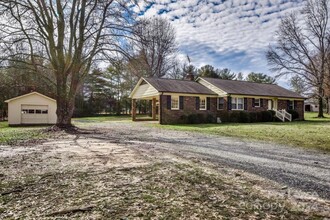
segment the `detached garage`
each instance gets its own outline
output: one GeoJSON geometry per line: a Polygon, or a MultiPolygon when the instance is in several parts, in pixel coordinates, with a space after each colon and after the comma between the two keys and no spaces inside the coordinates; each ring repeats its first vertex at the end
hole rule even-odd
{"type": "Polygon", "coordinates": [[[43,124],[55,124],[57,119],[56,112],[56,100],[41,94],[37,92],[34,92],[27,94],[4,101],[8,104],[8,121],[9,125],[22,125],[43,124]]]}

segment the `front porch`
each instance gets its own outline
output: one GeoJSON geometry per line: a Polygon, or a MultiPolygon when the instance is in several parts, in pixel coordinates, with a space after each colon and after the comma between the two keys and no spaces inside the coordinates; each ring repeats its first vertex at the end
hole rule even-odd
{"type": "Polygon", "coordinates": [[[132,121],[159,121],[159,97],[155,96],[151,97],[147,97],[136,99],[132,99],[132,111],[131,115],[132,117],[132,121]]]}
{"type": "Polygon", "coordinates": [[[278,110],[278,99],[276,98],[272,98],[274,99],[268,99],[268,110],[278,110]]]}

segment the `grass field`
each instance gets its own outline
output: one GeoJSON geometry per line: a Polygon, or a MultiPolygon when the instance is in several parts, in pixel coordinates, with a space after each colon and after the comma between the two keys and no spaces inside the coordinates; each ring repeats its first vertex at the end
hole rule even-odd
{"type": "MultiPolygon", "coordinates": [[[[42,132],[41,128],[45,128],[48,126],[37,126],[9,127],[7,122],[0,122],[0,144],[6,144],[11,145],[16,143],[20,143],[26,141],[35,141],[49,137],[46,133],[42,132]]],[[[124,116],[105,116],[93,117],[73,118],[73,124],[80,127],[88,126],[93,123],[107,122],[116,121],[130,121],[131,117],[126,115],[124,116]]]]}
{"type": "Polygon", "coordinates": [[[272,142],[294,146],[299,146],[308,148],[319,149],[327,151],[330,151],[330,115],[324,115],[327,117],[322,119],[316,118],[317,114],[315,113],[305,113],[305,121],[288,122],[252,123],[235,123],[213,124],[178,125],[152,125],[167,129],[184,131],[188,131],[211,134],[243,138],[257,140],[272,142]]]}
{"type": "MultiPolygon", "coordinates": [[[[211,134],[235,137],[272,142],[294,146],[299,146],[303,147],[330,151],[330,115],[326,115],[326,118],[320,119],[316,117],[317,113],[305,113],[305,121],[288,122],[284,123],[280,122],[260,123],[235,123],[213,124],[178,125],[167,125],[149,124],[146,126],[154,126],[173,130],[188,131],[211,134]]],[[[18,141],[41,139],[46,137],[45,133],[40,132],[40,127],[8,127],[7,122],[0,122],[0,144],[12,144],[18,141]]],[[[87,126],[93,123],[118,121],[127,122],[131,121],[130,116],[101,116],[99,117],[86,117],[73,119],[73,123],[77,126],[87,126]]]]}
{"type": "Polygon", "coordinates": [[[72,121],[73,124],[78,127],[87,127],[92,125],[95,123],[105,123],[114,121],[127,122],[131,121],[131,117],[126,115],[122,115],[124,116],[104,116],[90,117],[74,118],[72,121]]]}
{"type": "Polygon", "coordinates": [[[47,137],[47,135],[41,131],[41,127],[9,127],[7,122],[0,122],[0,145],[3,144],[14,144],[18,142],[25,141],[31,141],[36,140],[43,139],[47,137]]]}
{"type": "MultiPolygon", "coordinates": [[[[32,144],[34,140],[48,137],[41,131],[41,127],[8,127],[7,123],[0,123],[0,144],[22,143],[18,141],[28,140],[29,147],[26,151],[26,146],[16,145],[1,148],[0,191],[0,219],[325,219],[328,215],[328,204],[314,197],[306,196],[288,187],[242,171],[230,168],[218,162],[203,161],[203,157],[187,155],[183,157],[166,151],[158,151],[144,141],[132,141],[117,137],[130,130],[120,127],[118,122],[124,122],[126,127],[133,126],[155,126],[164,129],[185,130],[223,135],[233,136],[294,144],[310,138],[309,146],[319,142],[319,148],[328,150],[330,118],[322,119],[315,119],[313,114],[309,114],[305,122],[281,123],[178,125],[163,126],[152,123],[137,122],[133,124],[127,116],[94,117],[74,119],[75,126],[93,128],[93,123],[99,126],[95,133],[78,135],[67,135],[63,132],[54,139],[44,142],[42,147],[32,144]],[[109,137],[103,133],[113,133],[109,137]],[[108,123],[108,130],[104,129],[108,123]]],[[[144,138],[146,133],[141,133],[140,138],[144,138]]]]}

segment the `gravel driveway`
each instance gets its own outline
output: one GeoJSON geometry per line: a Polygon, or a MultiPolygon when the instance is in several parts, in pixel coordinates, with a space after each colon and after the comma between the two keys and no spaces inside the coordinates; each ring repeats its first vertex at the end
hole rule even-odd
{"type": "Polygon", "coordinates": [[[150,126],[145,126],[146,122],[129,123],[123,122],[110,122],[112,123],[91,124],[90,127],[98,128],[103,131],[102,134],[92,136],[96,138],[105,138],[129,146],[143,148],[150,150],[167,152],[176,155],[206,159],[222,166],[227,166],[245,171],[280,183],[284,188],[291,187],[310,193],[316,194],[320,197],[326,199],[330,199],[330,157],[329,153],[321,152],[299,148],[289,147],[272,143],[268,143],[242,140],[237,138],[233,138],[189,132],[167,130],[150,126]]]}

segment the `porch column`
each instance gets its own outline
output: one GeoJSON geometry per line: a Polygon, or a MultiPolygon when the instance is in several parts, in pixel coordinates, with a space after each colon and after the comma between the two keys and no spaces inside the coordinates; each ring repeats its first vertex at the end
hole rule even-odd
{"type": "Polygon", "coordinates": [[[159,124],[162,124],[162,99],[163,95],[159,95],[158,100],[159,100],[158,115],[158,120],[159,124]]]}
{"type": "Polygon", "coordinates": [[[155,120],[156,120],[156,113],[157,115],[156,110],[156,98],[153,98],[152,101],[152,119],[155,120]]]}
{"type": "Polygon", "coordinates": [[[132,99],[132,121],[135,121],[136,119],[136,99],[132,99]]]}

